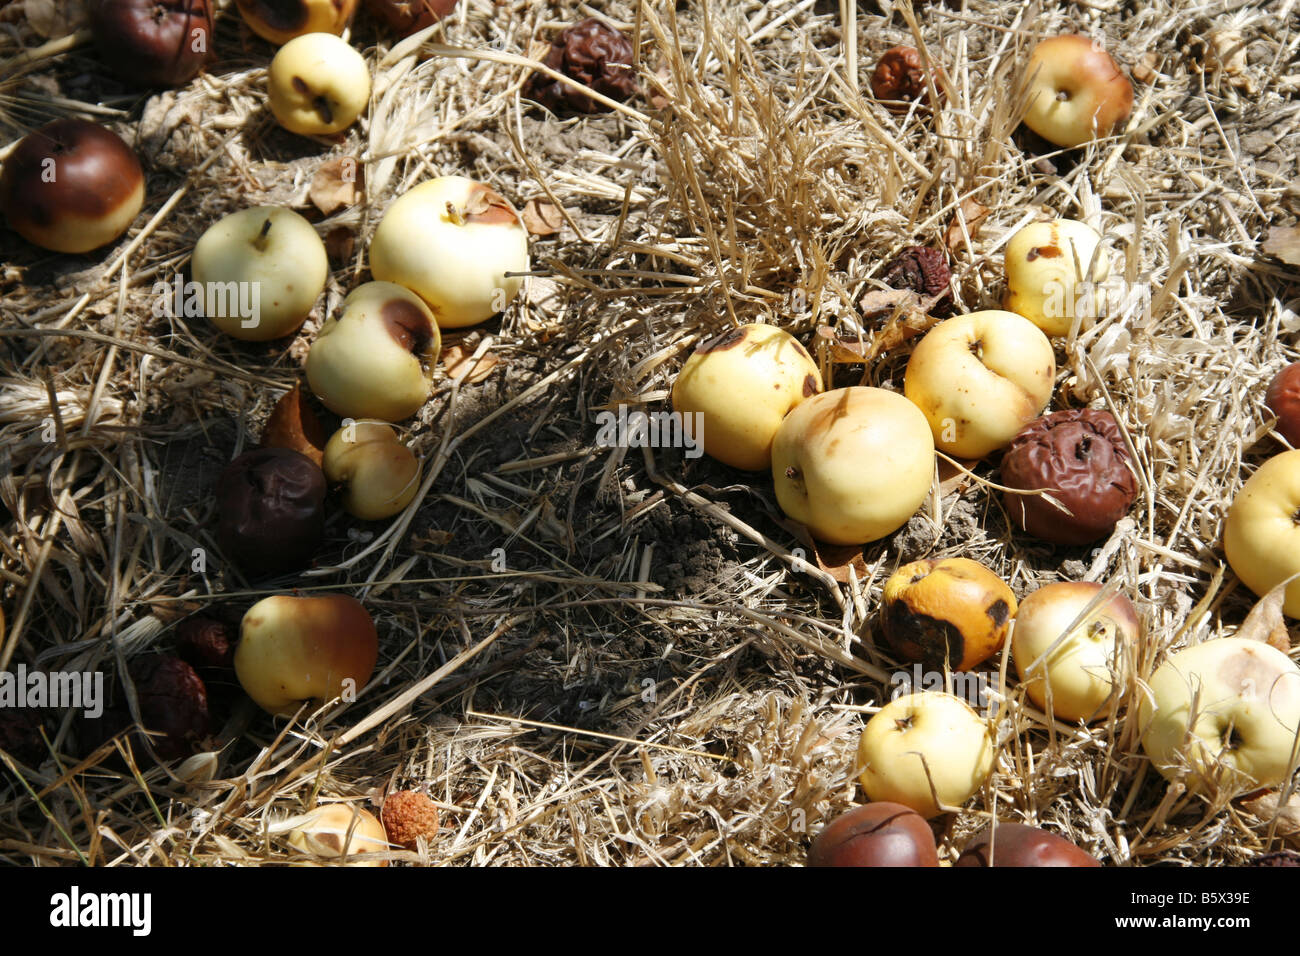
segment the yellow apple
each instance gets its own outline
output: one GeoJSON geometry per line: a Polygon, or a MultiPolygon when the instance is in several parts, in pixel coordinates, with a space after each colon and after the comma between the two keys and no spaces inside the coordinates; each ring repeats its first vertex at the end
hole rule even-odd
{"type": "Polygon", "coordinates": [[[370,282],[357,287],[343,302],[339,316],[326,320],[308,354],[306,372],[309,386],[328,408],[341,416],[399,421],[416,413],[428,398],[434,369],[441,346],[440,330],[427,306],[409,290],[388,282],[370,282]]]}
{"type": "Polygon", "coordinates": [[[805,399],[783,419],[772,442],[772,474],[778,502],[785,514],[806,526],[817,539],[833,544],[861,544],[888,535],[903,525],[923,503],[934,478],[934,446],[925,418],[912,403],[897,393],[877,388],[855,387],[833,390],[805,399]]]}
{"type": "Polygon", "coordinates": [[[268,71],[269,107],[279,123],[292,132],[307,135],[326,135],[340,132],[353,124],[366,108],[371,90],[370,72],[362,55],[341,38],[330,33],[309,33],[287,41],[273,58],[268,71]]]}
{"type": "Polygon", "coordinates": [[[294,714],[302,702],[309,700],[328,700],[358,692],[371,677],[378,655],[378,636],[371,616],[357,600],[346,595],[330,594],[308,597],[276,595],[261,600],[246,612],[241,623],[241,636],[235,652],[234,667],[239,682],[255,703],[271,714],[294,714]]]}
{"type": "Polygon", "coordinates": [[[1039,416],[1050,400],[1056,369],[1051,343],[1039,328],[1019,314],[998,310],[987,310],[949,318],[931,329],[913,351],[905,375],[904,394],[922,410],[933,433],[935,446],[950,456],[969,459],[980,458],[1010,443],[1024,426],[1039,416]]]}
{"type": "Polygon", "coordinates": [[[397,514],[412,500],[419,486],[420,464],[410,449],[399,441],[396,432],[388,425],[367,422],[345,425],[331,437],[324,451],[322,466],[326,478],[333,484],[345,484],[343,506],[349,513],[364,520],[377,520],[397,514]]]}
{"type": "Polygon", "coordinates": [[[712,457],[735,468],[756,471],[770,468],[772,441],[781,422],[793,407],[822,390],[822,380],[814,359],[794,337],[773,325],[751,324],[727,330],[701,343],[684,365],[672,388],[673,410],[683,417],[683,428],[703,444],[703,450],[712,457]],[[697,416],[702,418],[702,435],[695,434],[697,416]]]}
{"type": "Polygon", "coordinates": [[[280,45],[302,35],[320,32],[341,34],[355,12],[359,0],[235,0],[242,18],[255,33],[274,44],[280,45]]]}
{"type": "Polygon", "coordinates": [[[1027,68],[1029,102],[1024,118],[1025,125],[1042,137],[1058,146],[1073,148],[1107,135],[1130,115],[1133,101],[1132,86],[1112,57],[1087,36],[1065,35],[1047,39],[1039,43],[1030,56],[1027,68]]]}
{"type": "Polygon", "coordinates": [[[943,811],[934,801],[934,793],[943,806],[959,806],[977,792],[990,775],[994,760],[994,747],[987,722],[958,697],[945,692],[926,692],[906,695],[892,701],[874,715],[863,730],[859,747],[862,786],[870,800],[900,803],[930,819],[943,811]]]}
{"type": "Polygon", "coordinates": [[[504,310],[519,292],[523,274],[529,270],[528,236],[518,214],[505,198],[485,184],[460,176],[446,176],[419,184],[394,201],[383,216],[370,244],[370,267],[374,279],[396,283],[415,292],[431,307],[442,329],[475,325],[504,310]]]}
{"type": "Polygon", "coordinates": [[[1101,246],[1101,235],[1084,223],[1069,218],[1028,224],[1011,237],[1004,257],[1008,285],[1003,307],[1028,319],[1050,336],[1068,335],[1078,312],[1082,328],[1087,328],[1105,306],[1104,290],[1100,287],[1110,274],[1110,258],[1101,246]]]}
{"type": "MultiPolygon", "coordinates": [[[[286,832],[288,843],[302,852],[329,859],[352,857],[346,865],[365,867],[383,867],[388,865],[387,860],[366,860],[366,854],[389,852],[390,848],[383,825],[368,811],[342,803],[323,804],[307,813],[289,820],[273,828],[272,832],[286,832]]],[[[311,862],[301,862],[294,865],[307,866],[319,865],[311,862]]]]}
{"type": "Polygon", "coordinates": [[[1190,772],[1188,784],[1192,790],[1201,790],[1208,779],[1216,779],[1221,786],[1244,790],[1281,785],[1295,769],[1296,736],[1300,726],[1300,668],[1288,656],[1264,642],[1234,637],[1213,639],[1176,653],[1157,669],[1148,682],[1150,695],[1141,697],[1137,713],[1144,749],[1162,775],[1172,780],[1185,768],[1190,772]]]}
{"type": "MultiPolygon", "coordinates": [[[[1224,528],[1224,548],[1229,563],[1235,573],[1255,594],[1262,596],[1293,575],[1300,574],[1300,450],[1291,450],[1269,459],[1248,479],[1229,509],[1224,528]]],[[[1300,577],[1287,586],[1283,610],[1289,617],[1300,618],[1300,577]]]]}
{"type": "Polygon", "coordinates": [[[1125,648],[1136,646],[1141,637],[1141,625],[1135,608],[1125,595],[1117,594],[1100,603],[1067,634],[1067,630],[1104,586],[1094,582],[1057,582],[1038,589],[1021,602],[1012,630],[1011,645],[1012,658],[1029,697],[1038,707],[1066,721],[1089,721],[1103,716],[1117,685],[1116,676],[1124,674],[1125,648]]]}

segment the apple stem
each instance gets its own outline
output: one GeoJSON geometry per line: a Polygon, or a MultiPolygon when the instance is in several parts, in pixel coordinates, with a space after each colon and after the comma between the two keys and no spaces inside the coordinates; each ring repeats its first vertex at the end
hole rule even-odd
{"type": "Polygon", "coordinates": [[[465,219],[460,210],[451,202],[446,202],[446,208],[448,217],[455,225],[465,225],[465,219]]]}
{"type": "Polygon", "coordinates": [[[260,250],[265,250],[267,237],[272,226],[272,220],[268,217],[264,222],[257,236],[254,241],[254,245],[260,250]]]}

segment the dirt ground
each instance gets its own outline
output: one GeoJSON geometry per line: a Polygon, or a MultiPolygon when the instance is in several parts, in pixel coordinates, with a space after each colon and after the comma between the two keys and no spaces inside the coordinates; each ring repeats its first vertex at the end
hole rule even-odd
{"type": "MultiPolygon", "coordinates": [[[[440,833],[394,863],[502,865],[799,865],[824,821],[865,800],[857,780],[857,737],[901,665],[878,635],[881,584],[901,562],[964,555],[987,563],[1022,597],[1050,580],[1112,581],[1137,604],[1146,630],[1114,718],[1086,728],[1048,721],[1008,682],[994,776],[972,801],[934,822],[946,861],[990,818],[1033,823],[1070,837],[1108,865],[1239,865],[1300,842],[1300,799],[1289,793],[1191,795],[1157,775],[1141,749],[1129,705],[1171,649],[1235,632],[1256,600],[1226,566],[1220,536],[1225,509],[1255,467],[1282,448],[1261,399],[1273,373],[1300,357],[1300,271],[1261,249],[1271,227],[1294,226],[1300,207],[1300,4],[1273,2],[858,3],[847,44],[844,11],[827,0],[580,4],[467,0],[422,43],[402,47],[362,13],[349,36],[376,76],[370,111],[337,142],[283,131],[265,107],[265,69],[274,51],[221,3],[213,64],[181,89],[141,95],[119,83],[51,2],[14,0],[0,9],[0,56],[70,38],[29,69],[0,68],[0,159],[24,132],[59,114],[105,121],[139,151],[148,179],[146,207],[124,240],[89,255],[47,254],[0,230],[0,604],[7,620],[0,666],[104,671],[121,701],[126,661],[173,647],[177,623],[199,611],[235,622],[259,597],[301,588],[359,596],[380,629],[379,668],[357,702],[275,722],[241,695],[230,672],[211,681],[215,731],[204,759],[158,765],[129,732],[99,746],[70,712],[46,712],[36,759],[0,758],[0,860],[17,865],[245,865],[290,862],[296,853],[267,827],[323,802],[346,800],[375,812],[393,789],[423,789],[438,805],[440,833]],[[1058,345],[1053,408],[1109,408],[1132,440],[1141,489],[1129,518],[1095,547],[1054,548],[1009,528],[995,455],[944,481],[902,530],[858,550],[817,551],[780,513],[770,479],[668,449],[601,447],[596,416],[603,409],[664,410],[676,372],[699,340],[735,322],[770,321],[798,336],[820,361],[828,387],[868,384],[900,391],[910,349],[933,317],[863,309],[888,260],[909,244],[949,249],[957,311],[999,307],[1004,240],[1025,221],[1050,215],[1085,219],[1106,235],[1119,271],[1150,293],[1058,345]],[[309,572],[251,583],[220,561],[212,487],[223,465],[257,443],[272,406],[296,381],[321,322],[367,274],[366,245],[387,205],[416,182],[452,172],[484,180],[522,209],[531,202],[563,207],[560,229],[531,239],[533,274],[505,314],[443,343],[486,357],[467,378],[440,365],[432,398],[405,430],[427,476],[412,506],[390,522],[362,522],[331,506],[325,543],[309,572]],[[327,292],[292,341],[237,343],[202,320],[154,315],[153,283],[184,273],[196,238],[220,215],[257,204],[291,206],[333,238],[327,292]],[[1020,130],[1014,82],[1036,40],[1065,31],[1097,37],[1134,80],[1134,115],[1118,134],[1070,155],[1046,150],[1020,130]],[[643,90],[620,111],[559,117],[521,97],[520,88],[560,27],[593,13],[635,39],[643,90]],[[872,98],[869,79],[880,53],[898,43],[923,46],[951,83],[943,108],[892,115],[872,98]],[[324,216],[309,198],[316,171],[338,157],[360,157],[366,189],[357,203],[324,216]],[[859,338],[869,358],[845,362],[834,344],[859,338]],[[214,557],[194,571],[195,547],[214,557]]],[[[983,670],[995,684],[1008,665],[999,654],[983,670]]]]}

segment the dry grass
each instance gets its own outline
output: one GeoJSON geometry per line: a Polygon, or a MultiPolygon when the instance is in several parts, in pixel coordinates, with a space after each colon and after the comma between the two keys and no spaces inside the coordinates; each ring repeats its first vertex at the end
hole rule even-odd
{"type": "MultiPolygon", "coordinates": [[[[1296,354],[1298,276],[1255,251],[1268,226],[1296,216],[1300,17],[1296,3],[1146,2],[929,5],[884,16],[865,3],[853,15],[856,43],[843,44],[840,12],[827,2],[610,3],[601,14],[636,38],[650,96],[605,116],[560,121],[520,100],[526,58],[586,5],[464,0],[444,31],[391,50],[362,23],[355,38],[377,70],[372,112],[344,143],[314,142],[279,132],[261,104],[268,47],[242,33],[232,10],[218,28],[219,64],[179,93],[101,98],[144,156],[151,183],[146,213],[120,246],[92,258],[42,256],[5,234],[0,337],[0,499],[7,510],[0,578],[8,624],[0,664],[104,670],[118,682],[127,658],[168,644],[174,623],[200,607],[236,616],[261,594],[293,588],[345,590],[363,598],[381,629],[380,671],[356,703],[274,724],[244,702],[232,704],[214,756],[169,769],[137,753],[124,771],[107,746],[81,760],[70,713],[47,720],[52,754],[35,768],[0,757],[0,860],[24,864],[229,865],[291,860],[293,853],[267,826],[324,800],[374,801],[393,788],[427,788],[444,818],[439,838],[398,861],[489,864],[798,864],[821,821],[860,800],[854,769],[857,729],[885,697],[895,661],[872,641],[880,584],[900,560],[962,554],[990,563],[1020,595],[1057,578],[1109,581],[1135,598],[1147,626],[1118,719],[1086,729],[1049,723],[1012,689],[1000,706],[998,771],[980,796],[945,820],[944,855],[991,816],[1051,825],[1111,864],[1236,864],[1296,838],[1268,814],[1168,787],[1141,755],[1126,708],[1169,648],[1233,631],[1251,605],[1218,547],[1223,511],[1254,466],[1278,448],[1259,405],[1269,377],[1296,354]],[[682,359],[700,337],[731,322],[772,321],[810,341],[820,325],[873,347],[867,365],[836,364],[819,336],[828,383],[900,386],[909,348],[858,305],[889,258],[903,246],[968,235],[953,263],[960,306],[969,310],[999,301],[1002,244],[1019,225],[1044,212],[1084,219],[1106,233],[1130,280],[1152,292],[1061,347],[1054,407],[1109,407],[1127,429],[1142,481],[1138,505],[1113,538],[1095,550],[1053,550],[1009,533],[998,496],[976,481],[933,499],[902,533],[868,547],[847,580],[791,570],[798,541],[780,522],[769,483],[670,451],[596,447],[593,413],[619,403],[660,408],[682,359]],[[193,547],[216,554],[209,489],[221,464],[252,444],[271,405],[295,380],[318,323],[365,274],[365,242],[387,203],[416,181],[453,171],[488,180],[517,203],[550,198],[566,210],[560,236],[537,242],[526,300],[464,344],[501,362],[480,384],[444,377],[411,429],[427,475],[410,509],[384,526],[332,519],[327,547],[312,572],[254,591],[234,574],[191,571],[193,547]],[[152,285],[182,267],[196,238],[215,217],[253,203],[303,205],[315,166],[341,154],[364,158],[369,201],[320,220],[320,233],[347,226],[358,241],[333,272],[322,307],[288,347],[234,345],[201,322],[152,317],[152,285]],[[1017,71],[1034,39],[1065,30],[1099,34],[1122,63],[1147,65],[1130,126],[1074,162],[1034,162],[1015,138],[1017,71]],[[878,54],[898,41],[919,44],[948,74],[947,106],[893,117],[862,92],[878,54]],[[1247,75],[1199,71],[1209,33],[1231,27],[1249,43],[1247,75]]],[[[72,41],[50,51],[20,85],[2,81],[4,120],[29,126],[104,82],[90,50],[72,41]]],[[[32,35],[10,21],[6,55],[32,35]]]]}

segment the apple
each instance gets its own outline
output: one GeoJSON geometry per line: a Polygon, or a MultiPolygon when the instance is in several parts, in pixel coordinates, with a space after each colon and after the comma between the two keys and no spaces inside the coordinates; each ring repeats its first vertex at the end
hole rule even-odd
{"type": "Polygon", "coordinates": [[[93,36],[101,56],[115,72],[128,81],[142,86],[176,86],[186,83],[196,75],[211,56],[213,17],[209,0],[99,0],[90,7],[90,23],[93,36]]]}
{"type": "Polygon", "coordinates": [[[983,828],[967,845],[954,866],[959,867],[1075,867],[1094,868],[1101,867],[1101,862],[1068,840],[1043,829],[1016,823],[998,823],[983,828]]]}
{"type": "Polygon", "coordinates": [[[1078,35],[1064,35],[1047,39],[1039,43],[1030,55],[1026,71],[1029,100],[1023,123],[1037,134],[1057,146],[1073,148],[1108,135],[1130,115],[1133,102],[1132,86],[1112,57],[1091,38],[1078,35]]]}
{"type": "Polygon", "coordinates": [[[461,176],[446,176],[419,184],[394,201],[383,216],[370,244],[370,267],[374,279],[395,283],[416,292],[430,307],[442,329],[475,325],[504,310],[519,292],[523,276],[529,269],[528,237],[519,215],[507,200],[489,186],[461,176]]]}
{"type": "MultiPolygon", "coordinates": [[[[1248,479],[1230,507],[1224,526],[1224,548],[1229,564],[1237,575],[1255,594],[1262,596],[1293,575],[1300,574],[1300,450],[1291,450],[1269,459],[1248,479]]],[[[1283,608],[1285,615],[1300,619],[1300,577],[1287,586],[1283,608]]]]}
{"type": "Polygon", "coordinates": [[[240,640],[234,655],[235,674],[244,690],[260,707],[272,714],[292,715],[305,700],[320,701],[356,694],[370,678],[378,658],[378,636],[372,619],[360,602],[346,595],[327,594],[309,597],[274,595],[255,603],[242,618],[240,640]]]}
{"type": "Polygon", "coordinates": [[[1078,311],[1083,328],[1087,328],[1104,307],[1104,292],[1100,287],[1110,274],[1110,258],[1101,246],[1101,235],[1084,223],[1069,218],[1030,223],[1015,233],[1007,245],[1005,256],[1007,287],[1003,308],[1027,318],[1050,336],[1068,336],[1078,311]]]}
{"type": "Polygon", "coordinates": [[[1266,408],[1277,417],[1275,428],[1292,448],[1300,448],[1300,361],[1285,367],[1273,378],[1267,391],[1265,401],[1266,408]]]}
{"type": "Polygon", "coordinates": [[[77,118],[52,121],[24,137],[6,158],[0,176],[0,204],[11,228],[29,242],[48,250],[65,253],[83,253],[99,248],[124,234],[142,208],[145,192],[144,174],[136,154],[117,134],[97,124],[77,118]]]}
{"type": "Polygon", "coordinates": [[[236,0],[236,4],[243,19],[253,31],[273,44],[282,45],[297,37],[307,34],[322,32],[336,35],[341,34],[354,15],[358,0],[236,0]]]}
{"type": "Polygon", "coordinates": [[[922,410],[933,433],[935,446],[946,454],[962,459],[978,459],[1010,443],[1022,428],[1037,417],[1050,401],[1056,370],[1051,342],[1036,325],[1018,314],[999,310],[986,310],[950,318],[934,326],[914,349],[905,373],[904,394],[922,410]]]}
{"type": "Polygon", "coordinates": [[[1141,697],[1137,712],[1143,747],[1158,771],[1172,781],[1185,769],[1189,771],[1188,787],[1197,792],[1211,779],[1217,785],[1247,790],[1280,785],[1295,771],[1296,738],[1300,727],[1300,667],[1285,654],[1266,643],[1245,638],[1230,637],[1211,640],[1182,650],[1165,661],[1148,680],[1149,694],[1141,697]]]}
{"type": "Polygon", "coordinates": [[[772,474],[779,506],[786,515],[804,524],[817,539],[833,544],[861,544],[888,535],[906,523],[924,501],[935,476],[934,448],[927,422],[917,408],[900,395],[883,389],[855,386],[814,395],[798,404],[781,423],[772,442],[772,474]]]}
{"type": "Polygon", "coordinates": [[[439,329],[429,308],[412,292],[389,282],[373,282],[360,285],[343,301],[340,316],[327,319],[309,353],[305,367],[309,386],[328,408],[341,416],[399,421],[416,413],[428,398],[432,374],[441,346],[439,329]]]}
{"type": "Polygon", "coordinates": [[[367,107],[371,89],[370,73],[364,58],[344,40],[330,33],[309,33],[290,40],[275,54],[268,71],[269,107],[279,123],[292,132],[307,135],[323,135],[339,133],[354,123],[367,107]]]}
{"type": "Polygon", "coordinates": [[[904,565],[887,580],[883,589],[882,621],[884,634],[891,646],[908,661],[923,662],[930,669],[940,673],[946,666],[955,672],[967,671],[991,658],[1004,644],[1012,616],[1017,613],[1016,597],[1005,582],[984,565],[966,558],[925,559],[904,565]]]}
{"type": "Polygon", "coordinates": [[[1012,629],[1011,648],[1013,662],[1028,695],[1038,707],[1066,721],[1089,721],[1102,717],[1123,677],[1127,648],[1138,648],[1142,632],[1138,613],[1127,597],[1118,593],[1094,607],[1076,626],[1070,628],[1104,587],[1096,582],[1058,582],[1039,588],[1021,603],[1012,629]]]}
{"type": "Polygon", "coordinates": [[[258,206],[229,214],[211,226],[196,243],[191,260],[193,280],[202,288],[205,316],[223,332],[244,341],[269,341],[294,333],[302,325],[324,288],[330,270],[324,244],[313,227],[302,215],[282,207],[258,206]]]}
{"type": "Polygon", "coordinates": [[[854,808],[838,817],[819,833],[810,847],[807,863],[808,867],[935,867],[939,866],[936,841],[928,823],[915,811],[898,803],[875,802],[854,808]]]}
{"type": "Polygon", "coordinates": [[[683,428],[703,444],[703,450],[715,459],[738,469],[756,471],[770,469],[772,442],[778,428],[789,411],[805,399],[822,391],[822,381],[817,365],[797,339],[773,325],[751,324],[729,329],[702,342],[684,365],[673,385],[672,398],[673,410],[683,417],[683,428]],[[697,416],[702,420],[702,436],[694,434],[697,416]]]}
{"type": "Polygon", "coordinates": [[[941,806],[958,806],[971,797],[990,776],[994,760],[993,740],[987,723],[959,697],[943,692],[924,692],[906,695],[890,702],[871,718],[862,733],[859,747],[860,781],[870,800],[899,803],[930,819],[942,812],[941,806]]]}
{"type": "MultiPolygon", "coordinates": [[[[286,830],[288,843],[304,853],[330,859],[348,857],[355,858],[346,865],[368,867],[383,867],[388,865],[387,860],[366,860],[365,854],[389,852],[390,848],[383,825],[368,811],[341,803],[323,804],[306,814],[289,820],[275,827],[275,831],[286,830]]],[[[310,862],[299,862],[299,866],[318,865],[310,862]]]]}
{"type": "Polygon", "coordinates": [[[420,464],[410,449],[399,441],[396,432],[388,425],[373,423],[356,423],[339,429],[330,439],[325,448],[322,467],[326,478],[333,484],[346,485],[342,504],[349,513],[364,520],[377,520],[397,514],[412,500],[419,486],[420,464]]]}

